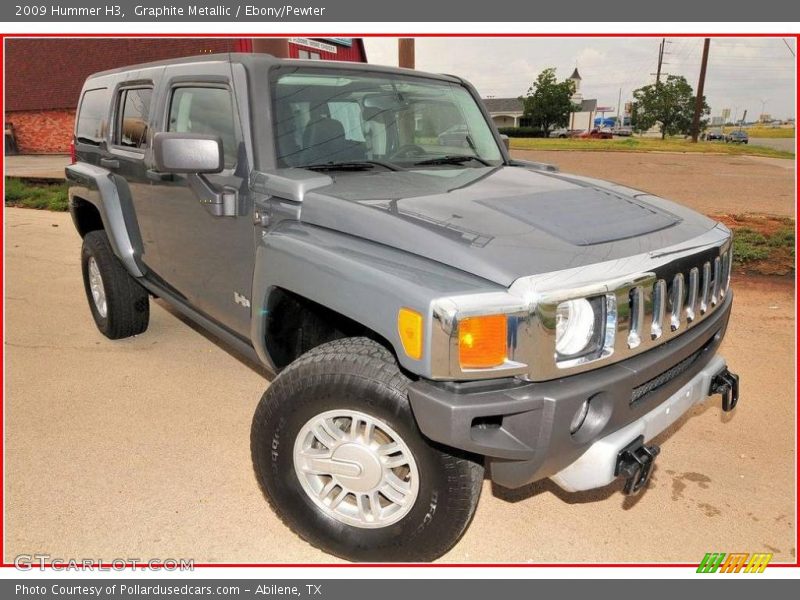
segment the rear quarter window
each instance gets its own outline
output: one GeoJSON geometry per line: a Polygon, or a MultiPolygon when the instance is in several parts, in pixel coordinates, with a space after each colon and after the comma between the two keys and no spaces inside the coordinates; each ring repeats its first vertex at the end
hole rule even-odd
{"type": "Polygon", "coordinates": [[[118,116],[114,144],[128,148],[142,149],[147,148],[149,139],[149,117],[152,94],[152,88],[125,88],[120,91],[118,103],[118,116]]]}
{"type": "Polygon", "coordinates": [[[85,90],[80,102],[75,132],[76,142],[94,145],[99,145],[106,137],[108,129],[109,97],[109,90],[105,88],[85,90]]]}

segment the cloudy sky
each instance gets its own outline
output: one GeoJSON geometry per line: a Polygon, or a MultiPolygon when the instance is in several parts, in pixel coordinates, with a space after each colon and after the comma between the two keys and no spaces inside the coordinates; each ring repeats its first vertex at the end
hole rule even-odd
{"type": "MultiPolygon", "coordinates": [[[[416,43],[416,66],[420,70],[458,74],[471,81],[484,97],[515,97],[524,94],[541,69],[554,66],[560,79],[568,77],[577,64],[583,80],[582,87],[584,98],[596,98],[599,104],[616,107],[621,88],[623,103],[630,98],[633,89],[654,82],[660,38],[417,38],[416,43]]],[[[748,120],[756,118],[762,111],[782,119],[795,116],[795,39],[787,39],[791,51],[782,38],[712,38],[705,92],[713,115],[719,115],[725,107],[740,117],[746,108],[748,120]]],[[[697,84],[704,39],[673,37],[668,39],[662,72],[685,76],[694,88],[697,84]]],[[[365,38],[369,63],[397,66],[397,38],[365,38]]]]}

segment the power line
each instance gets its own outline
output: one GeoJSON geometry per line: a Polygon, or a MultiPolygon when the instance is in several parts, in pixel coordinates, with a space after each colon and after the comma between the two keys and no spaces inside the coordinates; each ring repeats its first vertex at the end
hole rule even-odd
{"type": "Polygon", "coordinates": [[[797,56],[796,55],[794,49],[793,49],[785,38],[782,38],[782,40],[793,57],[797,56]]]}

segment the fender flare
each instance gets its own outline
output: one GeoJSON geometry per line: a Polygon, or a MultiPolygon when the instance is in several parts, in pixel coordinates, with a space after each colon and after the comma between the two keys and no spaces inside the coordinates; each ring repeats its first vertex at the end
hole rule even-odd
{"type": "MultiPolygon", "coordinates": [[[[77,163],[66,167],[65,171],[69,186],[70,211],[75,219],[73,208],[73,200],[76,196],[94,205],[97,209],[109,238],[112,249],[128,271],[135,277],[143,277],[144,269],[138,260],[142,250],[141,238],[136,227],[132,236],[126,216],[126,212],[132,212],[132,205],[130,201],[130,194],[126,183],[124,187],[125,199],[121,197],[119,186],[125,181],[106,169],[86,163],[77,163]]],[[[134,215],[128,214],[129,220],[134,215]]]]}
{"type": "Polygon", "coordinates": [[[280,288],[325,306],[370,329],[388,341],[393,348],[400,364],[409,371],[423,377],[431,377],[432,357],[431,330],[434,301],[444,296],[498,290],[497,285],[438,262],[342,233],[302,223],[285,221],[274,230],[264,233],[257,244],[252,295],[251,341],[261,361],[274,371],[274,364],[266,346],[267,308],[270,294],[280,288]],[[404,307],[417,311],[423,316],[423,353],[421,359],[413,359],[404,352],[397,325],[398,310],[404,307]]]}

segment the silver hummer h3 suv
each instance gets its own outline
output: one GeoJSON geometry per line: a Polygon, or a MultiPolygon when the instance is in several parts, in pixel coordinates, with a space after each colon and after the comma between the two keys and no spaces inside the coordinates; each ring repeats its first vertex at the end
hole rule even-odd
{"type": "Polygon", "coordinates": [[[731,233],[724,226],[665,199],[610,183],[561,173],[549,165],[513,160],[473,87],[459,77],[364,65],[276,59],[268,55],[230,54],[139,65],[89,76],[81,94],[74,139],[74,163],[67,168],[71,215],[83,240],[82,267],[89,307],[99,330],[112,340],[144,333],[149,321],[149,295],[159,298],[233,348],[258,360],[274,378],[256,410],[249,439],[256,476],[273,508],[293,531],[327,552],[357,561],[428,561],[442,555],[460,538],[474,514],[486,470],[497,485],[515,488],[548,477],[569,492],[605,486],[622,477],[626,494],[644,488],[659,448],[647,442],[708,396],[721,393],[726,411],[738,400],[738,381],[717,353],[731,310],[731,233]]]}

